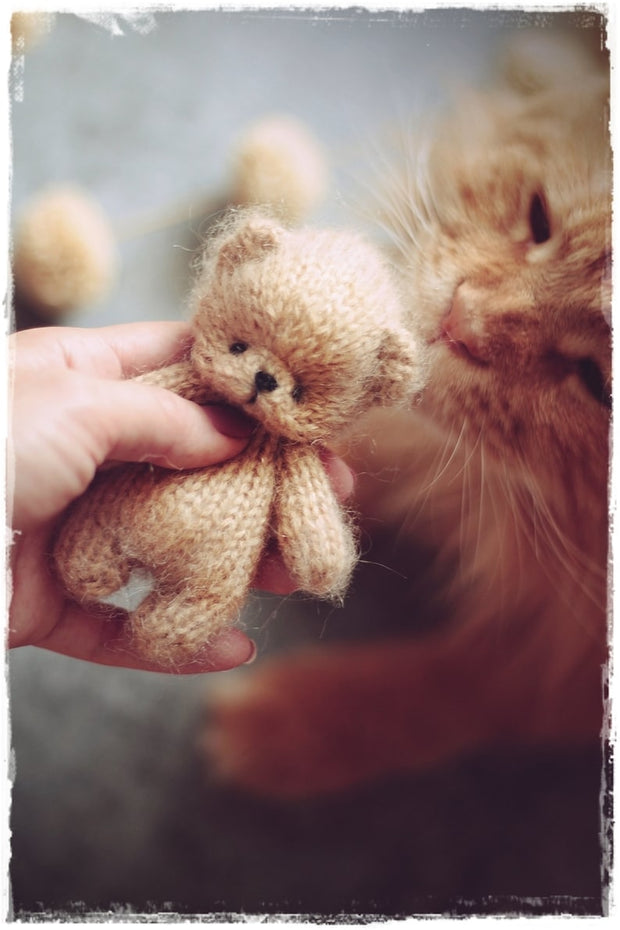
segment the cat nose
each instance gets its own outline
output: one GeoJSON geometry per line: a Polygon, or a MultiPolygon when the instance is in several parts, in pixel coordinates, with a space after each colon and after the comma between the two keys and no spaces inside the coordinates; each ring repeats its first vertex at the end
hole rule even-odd
{"type": "Polygon", "coordinates": [[[442,336],[450,348],[457,354],[463,355],[474,361],[484,362],[484,344],[482,327],[475,309],[475,295],[466,284],[460,284],[455,290],[450,308],[442,323],[442,336]]]}
{"type": "Polygon", "coordinates": [[[258,392],[272,392],[278,387],[278,383],[275,377],[271,374],[260,369],[255,375],[254,379],[256,388],[258,392]]]}

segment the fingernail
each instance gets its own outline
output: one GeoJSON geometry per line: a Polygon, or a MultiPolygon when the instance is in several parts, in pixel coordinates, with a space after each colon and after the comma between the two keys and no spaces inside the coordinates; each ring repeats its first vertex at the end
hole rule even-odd
{"type": "Polygon", "coordinates": [[[253,663],[257,657],[258,650],[255,642],[250,639],[251,649],[250,654],[243,664],[248,665],[253,663]]]}
{"type": "Polygon", "coordinates": [[[236,408],[221,406],[208,406],[208,410],[210,418],[213,424],[219,432],[231,438],[247,438],[252,435],[256,428],[257,423],[240,410],[236,408]]]}

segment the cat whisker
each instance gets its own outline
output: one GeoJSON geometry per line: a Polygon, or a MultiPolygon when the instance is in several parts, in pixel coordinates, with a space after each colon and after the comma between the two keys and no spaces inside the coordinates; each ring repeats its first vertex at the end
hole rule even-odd
{"type": "MultiPolygon", "coordinates": [[[[456,474],[452,480],[456,480],[466,473],[471,461],[476,453],[482,437],[482,428],[481,428],[471,449],[464,461],[461,469],[456,474]]],[[[464,437],[467,438],[467,429],[464,432],[464,437]]],[[[469,424],[467,420],[465,422],[469,429],[469,424]]]]}
{"type": "Polygon", "coordinates": [[[403,580],[407,580],[407,576],[393,567],[383,562],[364,559],[359,559],[359,564],[371,566],[379,568],[403,580]]]}
{"type": "Polygon", "coordinates": [[[451,430],[445,441],[441,451],[439,468],[435,472],[433,479],[425,485],[421,487],[420,492],[426,495],[425,499],[434,486],[439,482],[455,458],[457,454],[467,428],[467,420],[464,419],[458,436],[455,443],[453,440],[453,434],[451,430]],[[449,454],[446,461],[446,456],[449,450],[449,454]]]}
{"type": "Polygon", "coordinates": [[[485,499],[485,466],[484,443],[482,440],[480,443],[479,466],[479,488],[477,497],[478,501],[478,517],[473,561],[477,561],[483,530],[483,514],[485,499]]]}
{"type": "MultiPolygon", "coordinates": [[[[497,606],[497,619],[498,629],[502,628],[506,618],[506,593],[508,588],[505,567],[507,563],[505,552],[507,539],[516,537],[517,541],[516,565],[513,561],[511,568],[511,577],[517,577],[520,583],[522,576],[522,564],[520,540],[517,533],[509,537],[506,531],[506,524],[509,517],[515,522],[514,518],[513,507],[506,507],[506,498],[510,499],[510,488],[506,490],[499,505],[497,500],[498,482],[491,480],[486,483],[486,489],[487,498],[490,502],[491,516],[489,520],[493,541],[497,548],[497,556],[495,562],[497,569],[496,576],[489,577],[488,584],[489,593],[496,592],[497,606]]],[[[498,479],[503,488],[503,475],[498,471],[498,479]]]]}
{"type": "Polygon", "coordinates": [[[397,537],[399,541],[417,519],[419,515],[427,506],[432,493],[456,458],[467,430],[467,421],[464,420],[455,443],[454,434],[451,429],[429,467],[427,477],[432,473],[433,477],[422,485],[414,501],[410,503],[398,529],[397,537]]]}
{"type": "Polygon", "coordinates": [[[409,169],[407,173],[407,192],[409,196],[408,201],[417,208],[417,214],[426,229],[432,228],[433,222],[437,215],[436,205],[432,194],[432,190],[429,180],[429,171],[430,147],[428,143],[421,143],[417,150],[415,159],[409,159],[409,169]]]}
{"type": "Polygon", "coordinates": [[[470,533],[470,522],[473,511],[471,504],[475,498],[472,494],[472,475],[474,455],[479,451],[482,433],[482,427],[478,433],[470,452],[468,449],[461,471],[461,501],[459,527],[459,547],[461,575],[466,576],[475,570],[477,551],[471,554],[465,543],[470,533]],[[464,571],[469,564],[469,572],[464,571]]]}
{"type": "Polygon", "coordinates": [[[560,578],[559,594],[564,597],[568,605],[572,607],[570,592],[565,585],[567,576],[593,604],[601,607],[600,598],[592,588],[592,581],[597,578],[601,580],[606,573],[597,563],[578,548],[561,528],[534,476],[526,472],[521,497],[521,508],[533,518],[538,561],[551,579],[556,581],[560,578]]]}

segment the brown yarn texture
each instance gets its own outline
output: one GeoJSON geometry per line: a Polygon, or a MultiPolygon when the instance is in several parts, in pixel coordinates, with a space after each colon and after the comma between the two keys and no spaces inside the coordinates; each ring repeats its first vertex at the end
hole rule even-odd
{"type": "Polygon", "coordinates": [[[253,212],[234,213],[212,238],[204,254],[190,299],[194,337],[187,359],[142,377],[201,404],[221,399],[246,411],[260,424],[244,452],[230,462],[180,473],[147,464],[119,466],[99,473],[85,493],[69,508],[57,532],[53,557],[58,577],[73,600],[92,606],[125,586],[135,568],[152,575],[154,588],[128,617],[135,653],[160,665],[179,666],[198,658],[210,641],[238,618],[267,545],[275,542],[298,589],[324,598],[342,598],[358,555],[353,522],[336,498],[321,461],[321,451],[347,432],[372,405],[408,403],[421,388],[423,367],[418,346],[401,321],[401,299],[391,271],[378,251],[354,233],[329,230],[285,229],[269,217],[253,212]]]}

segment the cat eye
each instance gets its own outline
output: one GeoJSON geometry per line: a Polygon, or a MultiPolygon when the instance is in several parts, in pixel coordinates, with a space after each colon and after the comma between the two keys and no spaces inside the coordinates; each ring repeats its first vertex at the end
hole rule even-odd
{"type": "Polygon", "coordinates": [[[535,193],[532,197],[530,204],[529,215],[529,223],[531,236],[534,243],[538,245],[548,241],[551,237],[551,226],[547,207],[543,197],[540,193],[535,193]]]}
{"type": "Polygon", "coordinates": [[[248,344],[242,341],[236,341],[231,344],[229,348],[230,353],[234,355],[240,355],[244,353],[248,348],[248,344]]]}
{"type": "Polygon", "coordinates": [[[594,359],[586,357],[575,361],[575,370],[583,385],[591,396],[606,408],[611,409],[611,393],[606,383],[602,372],[599,366],[594,359]]]}

